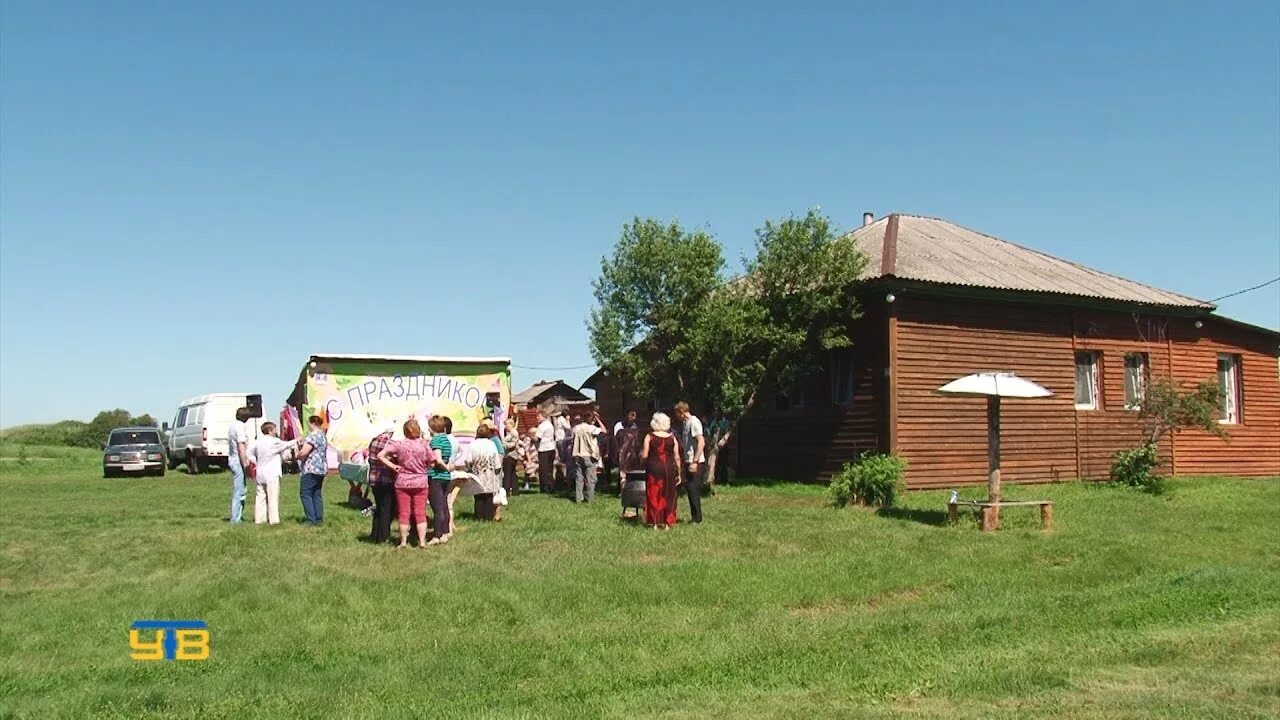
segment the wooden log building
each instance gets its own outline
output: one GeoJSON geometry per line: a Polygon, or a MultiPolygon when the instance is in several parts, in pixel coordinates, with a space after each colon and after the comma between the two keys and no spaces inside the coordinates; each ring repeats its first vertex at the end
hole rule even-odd
{"type": "MultiPolygon", "coordinates": [[[[1138,444],[1143,436],[1137,409],[1147,377],[1169,376],[1188,388],[1204,380],[1217,380],[1225,389],[1221,420],[1231,436],[1227,441],[1202,431],[1182,431],[1161,442],[1169,473],[1280,476],[1280,332],[1218,316],[1210,303],[1101,272],[938,219],[897,213],[874,221],[868,213],[861,228],[847,235],[869,258],[860,294],[863,315],[852,322],[854,347],[829,354],[820,374],[776,393],[776,400],[745,417],[728,455],[738,474],[820,481],[866,450],[892,452],[908,460],[907,481],[912,489],[985,483],[987,470],[985,400],[939,395],[935,390],[956,377],[983,371],[1013,371],[1053,391],[1051,398],[1005,402],[1002,417],[1002,473],[1006,482],[1029,483],[1106,477],[1115,452],[1138,444]]],[[[607,418],[668,407],[674,399],[630,399],[606,371],[598,371],[587,382],[607,418]]]]}
{"type": "Polygon", "coordinates": [[[561,379],[556,380],[541,380],[522,391],[512,395],[512,403],[515,409],[518,427],[522,432],[537,426],[537,415],[540,408],[550,409],[557,408],[569,414],[590,411],[593,407],[592,399],[561,379]]]}

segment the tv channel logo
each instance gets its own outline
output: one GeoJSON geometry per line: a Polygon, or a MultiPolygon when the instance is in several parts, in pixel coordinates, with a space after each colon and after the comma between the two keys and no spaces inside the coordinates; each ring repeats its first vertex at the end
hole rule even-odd
{"type": "Polygon", "coordinates": [[[208,660],[210,634],[204,621],[200,620],[138,620],[131,624],[129,632],[130,657],[136,661],[208,660]],[[149,640],[143,638],[143,631],[155,631],[149,640]]]}

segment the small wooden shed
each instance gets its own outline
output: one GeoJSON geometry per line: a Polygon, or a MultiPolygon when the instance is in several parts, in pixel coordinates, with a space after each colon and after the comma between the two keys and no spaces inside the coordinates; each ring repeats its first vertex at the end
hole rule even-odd
{"type": "Polygon", "coordinates": [[[536,426],[538,409],[542,407],[555,407],[568,414],[585,411],[591,408],[593,404],[592,399],[561,379],[556,380],[541,380],[528,388],[512,396],[512,403],[515,407],[519,423],[519,428],[523,430],[536,426]]]}

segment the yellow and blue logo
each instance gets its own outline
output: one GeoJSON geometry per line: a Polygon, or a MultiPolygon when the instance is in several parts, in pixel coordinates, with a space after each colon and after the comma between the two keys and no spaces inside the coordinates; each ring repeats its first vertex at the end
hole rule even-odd
{"type": "Polygon", "coordinates": [[[134,661],[206,660],[209,656],[209,644],[210,634],[204,621],[198,620],[139,620],[131,624],[129,632],[130,655],[134,661]],[[142,637],[142,631],[154,630],[154,634],[148,641],[142,637]]]}

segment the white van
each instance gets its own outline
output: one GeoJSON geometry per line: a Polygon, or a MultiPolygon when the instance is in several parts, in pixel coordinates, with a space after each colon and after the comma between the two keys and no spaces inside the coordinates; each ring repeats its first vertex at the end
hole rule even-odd
{"type": "MultiPolygon", "coordinates": [[[[204,468],[215,466],[225,469],[228,464],[228,431],[239,408],[250,406],[249,393],[216,393],[194,397],[182,402],[175,416],[171,427],[166,423],[165,445],[168,452],[168,466],[170,470],[185,463],[189,472],[197,473],[204,468]]],[[[255,418],[246,423],[250,440],[257,439],[262,418],[255,418]]]]}

